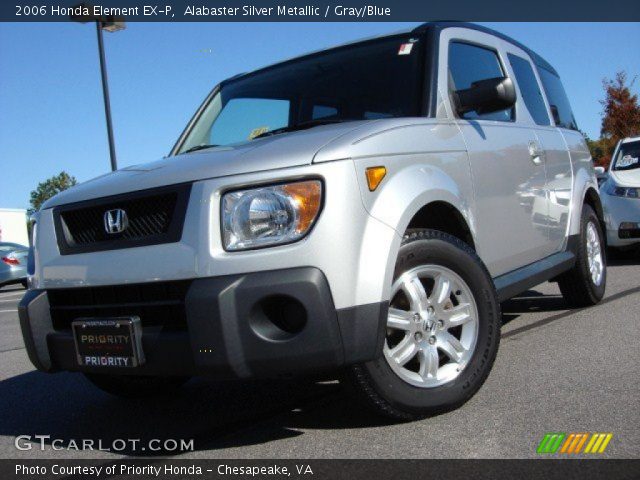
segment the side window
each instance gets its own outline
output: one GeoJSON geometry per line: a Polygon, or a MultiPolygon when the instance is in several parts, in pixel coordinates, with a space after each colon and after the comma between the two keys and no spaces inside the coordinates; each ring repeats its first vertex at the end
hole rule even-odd
{"type": "Polygon", "coordinates": [[[289,118],[290,102],[286,100],[262,98],[236,98],[230,100],[224,107],[212,127],[208,144],[223,145],[249,140],[260,133],[289,125],[289,118]]]}
{"type": "Polygon", "coordinates": [[[578,130],[577,125],[569,102],[559,77],[543,67],[539,67],[538,69],[551,111],[556,125],[567,129],[578,130]]]}
{"type": "MultiPolygon", "coordinates": [[[[452,42],[449,47],[449,74],[451,90],[469,89],[472,83],[481,80],[505,76],[497,54],[494,50],[462,42],[452,42]]],[[[478,115],[476,112],[468,112],[462,116],[466,119],[480,119],[504,121],[511,121],[514,117],[514,109],[510,108],[505,110],[478,115]]]]}
{"type": "Polygon", "coordinates": [[[515,77],[525,104],[534,121],[538,125],[550,125],[550,121],[541,91],[538,84],[534,71],[529,61],[513,54],[508,54],[508,58],[514,71],[515,77]]]}

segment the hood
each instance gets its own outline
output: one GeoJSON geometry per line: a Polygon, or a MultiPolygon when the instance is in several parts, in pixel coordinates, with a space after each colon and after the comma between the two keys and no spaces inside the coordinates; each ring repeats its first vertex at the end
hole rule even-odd
{"type": "Polygon", "coordinates": [[[311,164],[317,152],[331,142],[366,125],[370,125],[376,121],[355,121],[346,123],[318,126],[310,129],[286,133],[229,146],[218,147],[170,157],[146,164],[136,165],[103,175],[78,185],[55,196],[44,204],[42,208],[50,208],[55,206],[140,190],[213,178],[306,165],[311,164]]]}
{"type": "Polygon", "coordinates": [[[621,186],[628,187],[640,187],[640,168],[635,168],[628,170],[611,170],[609,173],[610,178],[617,184],[621,186]]]}

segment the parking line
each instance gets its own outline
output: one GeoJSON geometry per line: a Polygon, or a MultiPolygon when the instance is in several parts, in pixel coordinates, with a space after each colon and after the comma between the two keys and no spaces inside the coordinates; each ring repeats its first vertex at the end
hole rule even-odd
{"type": "Polygon", "coordinates": [[[0,313],[4,313],[15,312],[19,311],[16,309],[12,309],[14,310],[0,310],[0,313]]]}

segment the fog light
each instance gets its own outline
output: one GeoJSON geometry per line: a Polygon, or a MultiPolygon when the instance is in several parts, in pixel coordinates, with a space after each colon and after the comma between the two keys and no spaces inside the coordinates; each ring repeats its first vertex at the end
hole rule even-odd
{"type": "Polygon", "coordinates": [[[622,222],[620,225],[620,230],[630,230],[639,228],[639,224],[634,222],[622,222]]]}

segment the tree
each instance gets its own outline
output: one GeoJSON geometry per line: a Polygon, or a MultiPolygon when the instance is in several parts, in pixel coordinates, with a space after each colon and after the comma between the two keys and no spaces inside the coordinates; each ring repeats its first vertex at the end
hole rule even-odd
{"type": "Polygon", "coordinates": [[[586,132],[581,132],[586,142],[593,160],[594,164],[599,165],[603,165],[603,158],[605,154],[604,148],[600,139],[596,140],[591,139],[586,132]]]}
{"type": "Polygon", "coordinates": [[[602,81],[606,96],[604,100],[600,102],[603,107],[603,116],[601,130],[601,139],[597,142],[603,153],[599,163],[604,166],[608,166],[616,144],[621,138],[640,135],[640,108],[637,95],[630,92],[635,81],[635,77],[627,86],[627,76],[625,72],[618,72],[614,79],[606,79],[602,81]]]}
{"type": "Polygon", "coordinates": [[[32,191],[30,195],[30,203],[32,208],[29,211],[29,215],[39,210],[43,203],[58,193],[67,189],[77,184],[76,178],[70,175],[65,170],[56,175],[38,184],[36,190],[32,191]]]}

